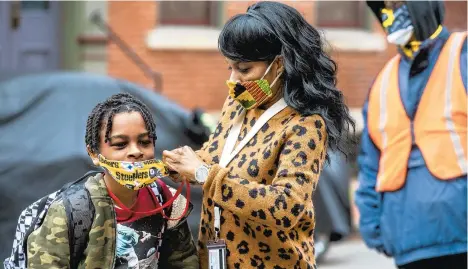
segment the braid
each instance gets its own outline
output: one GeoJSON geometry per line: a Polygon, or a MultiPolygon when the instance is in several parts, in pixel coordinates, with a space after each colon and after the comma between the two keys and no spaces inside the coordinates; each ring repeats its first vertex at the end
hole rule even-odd
{"type": "Polygon", "coordinates": [[[108,142],[110,137],[110,133],[112,129],[112,121],[113,117],[115,114],[117,110],[115,107],[111,109],[107,116],[107,122],[105,136],[105,143],[107,143],[108,142]]]}
{"type": "Polygon", "coordinates": [[[96,153],[97,152],[99,147],[98,147],[100,139],[100,133],[99,131],[101,127],[101,119],[104,112],[104,104],[101,104],[99,108],[93,118],[92,127],[92,132],[91,137],[92,135],[92,140],[91,145],[92,149],[96,149],[96,153]]]}
{"type": "Polygon", "coordinates": [[[113,123],[113,118],[116,114],[124,112],[132,112],[134,111],[140,113],[144,121],[145,126],[149,133],[149,137],[152,138],[154,143],[157,138],[155,130],[156,126],[151,113],[147,106],[142,102],[131,95],[127,93],[121,93],[113,95],[103,102],[97,104],[88,117],[86,128],[85,142],[90,148],[91,152],[95,153],[99,152],[100,142],[101,137],[100,134],[104,123],[106,127],[104,143],[108,142],[113,123]]]}
{"type": "Polygon", "coordinates": [[[92,127],[93,119],[94,115],[100,104],[98,104],[92,111],[89,115],[87,120],[86,131],[85,140],[85,144],[91,146],[92,140],[93,140],[92,135],[92,127]]]}
{"type": "Polygon", "coordinates": [[[99,127],[99,115],[101,115],[103,107],[103,103],[98,103],[91,113],[88,117],[87,124],[85,140],[86,145],[90,147],[92,151],[96,148],[96,135],[94,131],[92,131],[99,127]]]}

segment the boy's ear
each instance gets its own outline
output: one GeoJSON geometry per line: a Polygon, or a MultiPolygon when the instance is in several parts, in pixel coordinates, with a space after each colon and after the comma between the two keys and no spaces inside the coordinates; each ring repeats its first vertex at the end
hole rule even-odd
{"type": "Polygon", "coordinates": [[[99,161],[97,156],[98,155],[94,153],[91,149],[89,145],[87,145],[87,152],[90,157],[91,158],[94,165],[97,166],[99,165],[99,161]]]}

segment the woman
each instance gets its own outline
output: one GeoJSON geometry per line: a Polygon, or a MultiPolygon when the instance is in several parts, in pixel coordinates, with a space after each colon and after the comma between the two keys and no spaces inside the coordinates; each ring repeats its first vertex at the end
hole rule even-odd
{"type": "Polygon", "coordinates": [[[96,173],[88,178],[84,185],[95,208],[94,218],[88,236],[82,257],[75,266],[71,260],[67,219],[63,199],[59,199],[52,203],[42,225],[27,238],[27,261],[30,268],[159,268],[177,268],[200,268],[195,246],[183,211],[186,206],[186,199],[181,196],[176,197],[171,207],[165,207],[164,203],[173,197],[174,190],[170,190],[157,178],[168,170],[161,162],[154,159],[156,136],[156,127],[150,112],[144,104],[129,94],[122,93],[114,95],[94,108],[88,118],[85,140],[88,152],[94,164],[103,168],[105,173],[96,173]]]}
{"type": "Polygon", "coordinates": [[[206,269],[208,264],[218,263],[207,254],[225,250],[228,268],[315,268],[313,233],[315,220],[312,197],[326,154],[327,147],[344,151],[339,145],[354,124],[344,103],[342,94],[336,87],[336,65],[322,50],[323,43],[319,34],[296,10],[284,4],[273,2],[260,2],[249,7],[247,13],[235,16],[226,23],[219,37],[219,47],[227,62],[231,75],[228,82],[229,95],[224,105],[219,125],[203,148],[196,153],[187,147],[163,152],[165,162],[183,178],[203,185],[204,192],[199,241],[201,267],[206,269]]]}

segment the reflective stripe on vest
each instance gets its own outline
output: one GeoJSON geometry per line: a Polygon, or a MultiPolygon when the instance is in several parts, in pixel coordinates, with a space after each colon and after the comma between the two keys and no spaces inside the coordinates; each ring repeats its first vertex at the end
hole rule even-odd
{"type": "MultiPolygon", "coordinates": [[[[466,38],[466,33],[453,33],[443,48],[421,98],[413,123],[415,142],[421,151],[429,171],[436,177],[442,180],[448,180],[467,174],[467,157],[467,97],[460,73],[460,54],[461,48],[466,38]]],[[[411,133],[412,124],[410,119],[407,115],[401,99],[398,83],[398,69],[400,58],[399,54],[388,62],[377,78],[371,90],[369,97],[368,128],[370,137],[381,152],[376,190],[381,192],[399,190],[405,183],[409,157],[413,143],[411,133]]]]}

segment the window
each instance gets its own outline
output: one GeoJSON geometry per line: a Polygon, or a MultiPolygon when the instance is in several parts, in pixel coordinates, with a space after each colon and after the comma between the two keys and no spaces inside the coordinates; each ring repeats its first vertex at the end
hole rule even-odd
{"type": "Polygon", "coordinates": [[[317,8],[316,15],[317,17],[316,24],[319,27],[332,28],[364,28],[366,23],[366,15],[367,17],[365,2],[361,1],[316,1],[317,8]]]}
{"type": "Polygon", "coordinates": [[[30,10],[39,9],[45,9],[43,10],[49,9],[49,1],[20,1],[22,10],[26,9],[30,10]]]}
{"type": "Polygon", "coordinates": [[[213,26],[217,26],[218,12],[218,7],[219,3],[216,1],[159,1],[159,7],[160,25],[180,25],[213,26]]]}

